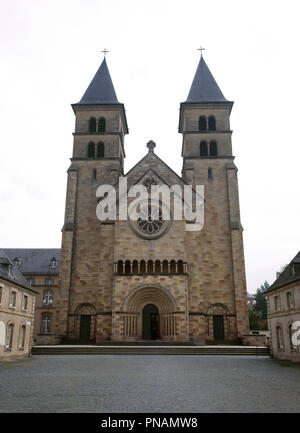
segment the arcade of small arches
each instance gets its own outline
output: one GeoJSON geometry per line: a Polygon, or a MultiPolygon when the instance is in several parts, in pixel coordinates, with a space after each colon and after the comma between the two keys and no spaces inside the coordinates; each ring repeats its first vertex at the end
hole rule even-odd
{"type": "Polygon", "coordinates": [[[164,261],[158,260],[154,261],[150,260],[132,260],[134,261],[128,260],[124,261],[120,260],[114,263],[114,271],[116,274],[131,275],[129,274],[138,275],[148,274],[153,275],[160,275],[158,274],[166,275],[187,274],[187,263],[182,260],[162,260],[164,261]]]}

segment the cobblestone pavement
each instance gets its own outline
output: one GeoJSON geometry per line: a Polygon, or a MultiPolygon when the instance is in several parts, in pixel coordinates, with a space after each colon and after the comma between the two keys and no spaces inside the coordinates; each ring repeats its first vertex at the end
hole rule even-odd
{"type": "Polygon", "coordinates": [[[189,355],[191,356],[171,355],[167,356],[117,355],[39,355],[30,359],[0,363],[0,412],[136,412],[140,413],[153,412],[300,412],[300,366],[292,365],[271,359],[267,357],[189,355]]]}

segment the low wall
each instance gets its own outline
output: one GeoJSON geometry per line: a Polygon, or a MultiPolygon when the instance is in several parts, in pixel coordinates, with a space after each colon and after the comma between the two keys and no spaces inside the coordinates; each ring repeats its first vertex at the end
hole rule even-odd
{"type": "Polygon", "coordinates": [[[248,335],[243,335],[241,338],[242,344],[246,346],[252,345],[265,346],[267,347],[268,345],[268,340],[265,335],[259,334],[246,334],[248,335]]]}

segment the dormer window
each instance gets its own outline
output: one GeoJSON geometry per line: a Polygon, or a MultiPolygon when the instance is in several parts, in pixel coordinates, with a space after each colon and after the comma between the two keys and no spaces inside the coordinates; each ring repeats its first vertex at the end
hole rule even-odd
{"type": "Polygon", "coordinates": [[[13,260],[14,265],[18,267],[21,265],[21,259],[17,257],[13,260]]]}
{"type": "Polygon", "coordinates": [[[295,276],[295,266],[293,265],[291,265],[290,272],[290,276],[291,278],[295,276]]]}
{"type": "Polygon", "coordinates": [[[50,263],[50,267],[53,268],[53,269],[57,267],[58,262],[57,262],[56,258],[52,258],[51,262],[50,263]]]}
{"type": "Polygon", "coordinates": [[[13,277],[12,269],[12,265],[8,265],[8,275],[9,277],[13,277]]]}

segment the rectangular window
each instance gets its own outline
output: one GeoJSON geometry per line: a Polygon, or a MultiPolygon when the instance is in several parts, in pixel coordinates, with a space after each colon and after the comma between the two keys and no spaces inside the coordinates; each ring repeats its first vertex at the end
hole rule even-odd
{"type": "Polygon", "coordinates": [[[46,314],[43,314],[42,317],[42,328],[41,330],[43,334],[47,334],[50,333],[51,327],[51,319],[50,315],[46,314]]]}
{"type": "Polygon", "coordinates": [[[16,297],[17,293],[15,291],[11,291],[10,295],[9,306],[11,307],[15,307],[16,305],[16,297]]]}
{"type": "Polygon", "coordinates": [[[280,300],[279,296],[275,296],[274,299],[274,301],[275,311],[279,311],[280,309],[280,300]]]}
{"type": "Polygon", "coordinates": [[[277,332],[277,345],[279,349],[283,349],[284,347],[283,334],[281,326],[278,326],[276,330],[277,332]]]}
{"type": "Polygon", "coordinates": [[[14,325],[13,324],[9,324],[7,328],[6,343],[6,347],[7,349],[11,349],[12,348],[13,340],[14,325]]]}
{"type": "Polygon", "coordinates": [[[45,290],[44,294],[43,303],[46,306],[52,305],[53,299],[53,294],[52,290],[45,290]]]}
{"type": "Polygon", "coordinates": [[[292,294],[293,293],[289,292],[287,294],[287,306],[288,308],[292,308],[293,306],[293,301],[292,294]]]}
{"type": "Polygon", "coordinates": [[[33,278],[28,278],[27,281],[31,286],[35,284],[35,279],[33,278]]]}
{"type": "Polygon", "coordinates": [[[46,278],[45,281],[45,285],[49,286],[53,285],[54,281],[53,283],[53,279],[50,279],[46,278]]]}
{"type": "Polygon", "coordinates": [[[19,342],[19,348],[22,349],[24,348],[25,342],[26,329],[25,325],[22,325],[20,329],[19,342]]]}
{"type": "Polygon", "coordinates": [[[23,296],[22,306],[22,310],[25,311],[27,310],[28,302],[28,296],[26,295],[23,296]]]}

